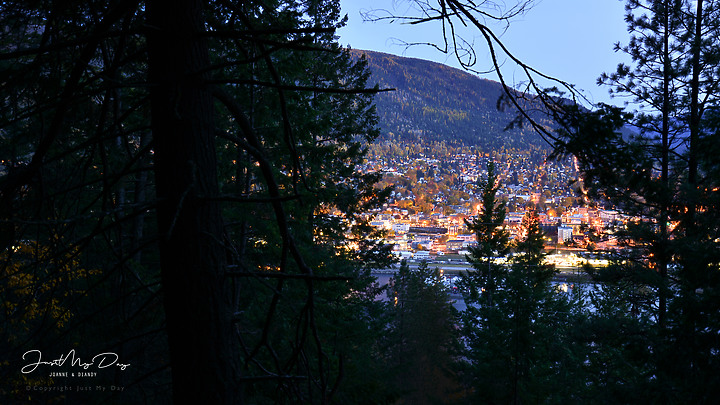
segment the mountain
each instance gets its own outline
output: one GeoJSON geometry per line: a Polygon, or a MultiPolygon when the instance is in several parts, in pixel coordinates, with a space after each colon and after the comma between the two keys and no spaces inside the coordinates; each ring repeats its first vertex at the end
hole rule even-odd
{"type": "Polygon", "coordinates": [[[508,148],[525,149],[536,147],[544,148],[548,145],[528,126],[505,131],[505,127],[517,114],[514,109],[508,108],[504,111],[498,110],[498,100],[503,92],[502,85],[497,82],[480,78],[467,72],[438,63],[414,58],[410,58],[372,51],[352,50],[354,56],[364,55],[372,73],[369,85],[378,83],[381,88],[393,88],[397,90],[377,94],[376,101],[380,126],[384,137],[401,141],[426,143],[443,141],[448,144],[462,146],[476,146],[488,150],[496,150],[502,147],[508,148]]]}

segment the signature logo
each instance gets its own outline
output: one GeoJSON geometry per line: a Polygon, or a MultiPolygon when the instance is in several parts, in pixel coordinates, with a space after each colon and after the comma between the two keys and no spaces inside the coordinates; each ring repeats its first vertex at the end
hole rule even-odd
{"type": "Polygon", "coordinates": [[[21,372],[24,374],[32,373],[41,365],[57,366],[61,367],[67,364],[72,367],[79,367],[85,370],[95,367],[98,369],[102,369],[114,366],[124,370],[131,365],[118,362],[119,357],[116,353],[110,352],[101,353],[96,355],[88,362],[84,362],[80,357],[76,357],[75,349],[71,349],[67,354],[61,355],[56,359],[48,361],[44,361],[40,350],[30,350],[24,353],[22,359],[31,362],[22,367],[21,372]]]}

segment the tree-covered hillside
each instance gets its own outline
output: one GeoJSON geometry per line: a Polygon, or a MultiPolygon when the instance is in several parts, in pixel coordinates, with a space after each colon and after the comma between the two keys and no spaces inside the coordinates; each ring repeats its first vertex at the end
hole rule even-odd
{"type": "Polygon", "coordinates": [[[444,141],[451,145],[479,146],[487,150],[494,150],[502,147],[524,149],[530,146],[546,146],[543,140],[529,127],[505,130],[517,113],[512,108],[498,109],[498,101],[503,91],[500,84],[439,63],[370,51],[354,50],[353,54],[357,57],[364,54],[372,74],[370,83],[377,82],[381,88],[391,88],[396,90],[381,93],[376,98],[380,126],[384,137],[400,141],[423,142],[444,141]]]}

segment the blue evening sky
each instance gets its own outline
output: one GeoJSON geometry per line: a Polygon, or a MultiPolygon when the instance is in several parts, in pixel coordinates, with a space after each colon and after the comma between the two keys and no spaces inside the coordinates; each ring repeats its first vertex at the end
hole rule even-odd
{"type": "MultiPolygon", "coordinates": [[[[624,0],[536,0],[533,7],[522,15],[514,18],[503,33],[504,26],[496,26],[495,30],[512,53],[529,65],[546,74],[574,84],[593,102],[603,102],[620,105],[623,100],[610,98],[606,87],[596,86],[596,79],[601,73],[614,71],[618,63],[627,59],[623,54],[612,51],[614,43],[626,44],[628,39],[624,17],[624,0]]],[[[364,21],[360,13],[376,9],[375,16],[388,15],[381,10],[388,10],[397,15],[414,14],[411,0],[341,0],[342,13],[347,14],[349,19],[346,27],[338,31],[340,43],[356,49],[374,50],[398,55],[431,60],[458,67],[454,57],[445,55],[431,47],[422,45],[406,47],[401,42],[428,42],[441,43],[442,33],[438,24],[424,24],[412,26],[397,20],[392,23],[388,21],[370,22],[364,21]]],[[[483,44],[483,38],[474,31],[464,35],[467,39],[476,41],[479,71],[489,69],[489,54],[483,44]]],[[[503,73],[509,81],[523,81],[519,72],[506,63],[503,68],[503,73]]],[[[482,76],[497,81],[496,76],[491,73],[482,76]]],[[[516,0],[505,0],[505,4],[516,4],[516,0]]]]}

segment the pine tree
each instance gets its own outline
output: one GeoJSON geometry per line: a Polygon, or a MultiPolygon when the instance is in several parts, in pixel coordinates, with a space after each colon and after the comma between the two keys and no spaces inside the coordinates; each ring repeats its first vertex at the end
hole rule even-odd
{"type": "Polygon", "coordinates": [[[457,314],[450,300],[448,288],[444,284],[438,268],[430,269],[427,262],[421,262],[416,269],[411,270],[407,262],[403,260],[396,276],[391,279],[389,291],[391,317],[387,341],[394,384],[399,395],[399,403],[410,404],[450,403],[460,395],[457,377],[455,373],[455,357],[458,353],[459,344],[456,326],[457,314]]]}
{"type": "MultiPolygon", "coordinates": [[[[554,383],[573,359],[564,347],[569,340],[570,308],[568,302],[552,288],[550,282],[555,272],[554,268],[544,264],[544,242],[537,215],[531,210],[523,219],[521,237],[514,247],[515,253],[507,267],[472,255],[473,262],[482,266],[464,277],[464,288],[469,289],[465,294],[467,308],[462,315],[463,325],[462,332],[466,342],[466,355],[465,382],[476,400],[486,403],[518,403],[547,401],[554,397],[572,398],[560,385],[554,383]],[[493,271],[491,282],[484,282],[487,278],[480,272],[487,266],[493,271]],[[485,291],[473,291],[478,285],[492,288],[485,291]],[[491,299],[487,294],[492,291],[491,299]]],[[[486,235],[478,234],[479,246],[474,252],[502,252],[508,253],[510,246],[506,235],[502,238],[501,232],[488,221],[476,219],[472,224],[475,229],[485,229],[486,235]],[[501,241],[499,249],[484,245],[479,241],[501,241]]],[[[484,209],[479,218],[499,218],[505,215],[488,215],[488,211],[496,209],[494,194],[497,186],[492,165],[489,165],[489,176],[484,188],[484,209]]]]}
{"type": "MultiPolygon", "coordinates": [[[[231,403],[274,401],[313,402],[357,402],[386,395],[368,369],[379,369],[373,337],[383,326],[370,315],[381,312],[368,269],[386,264],[391,257],[362,213],[380,204],[388,191],[373,188],[378,175],[358,173],[357,166],[378,131],[366,66],[337,45],[333,31],[343,24],[338,5],[329,1],[209,2],[192,0],[177,2],[5,2],[1,10],[3,110],[0,114],[0,210],[4,271],[17,272],[11,251],[20,242],[35,249],[36,262],[22,259],[28,289],[42,289],[42,281],[53,282],[52,294],[38,294],[35,302],[15,293],[4,272],[0,292],[16,318],[39,304],[48,315],[61,308],[74,310],[43,318],[29,330],[19,326],[2,337],[43,346],[83,346],[98,353],[114,349],[135,367],[119,375],[117,384],[142,388],[122,398],[127,402],[170,402],[170,385],[176,401],[231,403]],[[70,262],[85,270],[82,280],[64,271],[70,262]]],[[[103,401],[111,394],[96,393],[64,397],[71,402],[103,401]]],[[[1,344],[4,356],[21,362],[20,346],[1,344]]]]}
{"type": "MultiPolygon", "coordinates": [[[[699,146],[709,147],[716,128],[705,115],[717,109],[717,20],[707,17],[718,13],[718,2],[628,1],[628,24],[633,36],[629,45],[621,49],[633,57],[634,67],[622,65],[615,74],[600,78],[614,86],[614,91],[631,96],[644,107],[643,113],[632,117],[619,109],[606,106],[592,112],[580,112],[567,120],[573,135],[565,136],[560,148],[577,156],[588,193],[605,200],[633,217],[617,234],[626,245],[609,268],[592,272],[596,280],[613,284],[604,293],[616,292],[615,297],[605,296],[631,313],[635,320],[619,319],[619,328],[632,324],[628,330],[655,328],[645,332],[649,339],[643,348],[637,345],[634,357],[647,363],[632,363],[649,377],[625,376],[657,402],[705,401],[709,396],[708,387],[715,387],[715,364],[710,334],[717,329],[703,314],[715,310],[716,299],[697,293],[714,289],[717,223],[712,215],[706,216],[715,200],[712,186],[714,173],[700,161],[708,158],[699,146]],[[636,135],[625,129],[626,122],[640,128],[636,135]],[[704,353],[701,359],[690,353],[704,353]],[[646,356],[649,347],[654,357],[646,356]]],[[[627,345],[618,341],[605,347],[608,351],[625,352],[627,345]]]]}
{"type": "Polygon", "coordinates": [[[496,198],[497,192],[500,186],[493,161],[487,161],[487,177],[484,182],[480,184],[482,188],[482,205],[477,216],[470,220],[465,221],[468,230],[476,234],[477,246],[470,247],[470,254],[468,258],[475,271],[471,273],[463,274],[463,288],[466,292],[465,300],[469,303],[479,303],[483,301],[491,302],[498,283],[497,279],[502,271],[502,267],[496,263],[494,259],[504,257],[510,250],[509,234],[504,227],[504,223],[506,212],[506,203],[496,198]]]}

